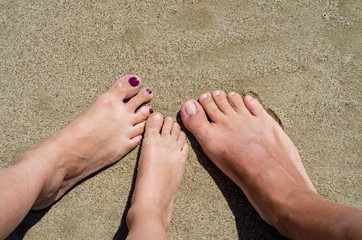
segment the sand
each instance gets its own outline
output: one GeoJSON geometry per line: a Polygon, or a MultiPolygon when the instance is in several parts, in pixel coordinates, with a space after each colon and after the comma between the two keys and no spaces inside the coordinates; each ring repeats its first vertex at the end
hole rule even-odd
{"type": "MultiPolygon", "coordinates": [[[[266,106],[275,112],[281,120],[285,130],[299,149],[306,169],[320,194],[329,200],[362,208],[361,116],[362,64],[361,54],[362,40],[362,2],[358,0],[300,1],[277,0],[273,1],[195,1],[134,1],[69,1],[14,1],[0,0],[0,125],[0,167],[10,166],[19,154],[64,126],[87,106],[99,94],[106,90],[120,76],[130,73],[141,75],[145,85],[153,88],[155,96],[151,103],[154,109],[175,118],[182,102],[190,98],[197,98],[201,93],[218,89],[257,94],[266,106]]],[[[123,239],[126,232],[124,215],[127,210],[138,152],[137,148],[118,163],[81,184],[66,195],[57,203],[45,211],[31,212],[8,239],[123,239]]],[[[276,231],[261,220],[238,188],[211,164],[190,135],[192,147],[182,185],[179,191],[169,235],[169,239],[283,239],[276,231]]]]}

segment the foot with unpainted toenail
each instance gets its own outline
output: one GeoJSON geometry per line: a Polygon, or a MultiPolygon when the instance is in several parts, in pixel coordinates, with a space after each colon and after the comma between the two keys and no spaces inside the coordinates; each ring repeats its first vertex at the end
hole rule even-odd
{"type": "Polygon", "coordinates": [[[167,230],[171,222],[171,217],[176,194],[181,182],[185,167],[189,147],[186,141],[186,135],[181,130],[179,125],[170,117],[165,118],[159,113],[154,113],[149,118],[146,123],[145,135],[142,143],[141,154],[138,167],[138,171],[136,183],[132,199],[131,207],[127,215],[127,224],[129,228],[129,234],[127,239],[167,239],[167,230]]]}
{"type": "Polygon", "coordinates": [[[238,93],[232,92],[227,94],[221,90],[210,93],[205,93],[197,100],[189,100],[182,105],[181,114],[182,121],[186,127],[195,137],[210,160],[240,187],[259,214],[265,221],[274,226],[285,236],[298,239],[343,239],[347,236],[362,237],[362,233],[357,224],[362,222],[362,214],[360,210],[328,202],[318,195],[304,168],[296,147],[275,120],[267,113],[259,102],[251,96],[241,97],[238,93]]]}

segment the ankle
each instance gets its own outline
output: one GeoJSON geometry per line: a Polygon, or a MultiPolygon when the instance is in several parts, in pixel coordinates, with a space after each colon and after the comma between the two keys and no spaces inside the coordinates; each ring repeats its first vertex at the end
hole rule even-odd
{"type": "Polygon", "coordinates": [[[311,206],[320,204],[324,199],[320,197],[317,193],[303,189],[297,189],[292,191],[291,191],[283,201],[280,201],[277,213],[273,219],[272,224],[275,228],[276,227],[281,234],[289,238],[294,238],[297,236],[301,237],[304,229],[309,224],[305,222],[309,220],[309,218],[303,215],[308,214],[308,210],[311,206]]]}
{"type": "MultiPolygon", "coordinates": [[[[51,156],[53,156],[51,160],[55,160],[55,165],[54,170],[58,177],[64,180],[70,179],[78,175],[85,170],[86,166],[86,162],[94,155],[99,146],[99,141],[89,137],[84,137],[85,133],[81,134],[82,130],[80,127],[69,125],[63,129],[55,134],[50,138],[45,141],[45,148],[51,151],[51,156]]],[[[93,166],[91,167],[95,168],[98,166],[93,166]]]]}
{"type": "Polygon", "coordinates": [[[54,160],[58,157],[58,153],[55,149],[56,144],[52,144],[46,140],[45,142],[41,143],[29,150],[22,154],[16,161],[14,165],[19,166],[33,166],[28,168],[32,171],[36,171],[43,176],[45,183],[54,176],[55,172],[58,168],[58,163],[54,160]]]}
{"type": "Polygon", "coordinates": [[[130,229],[135,225],[139,223],[150,223],[150,222],[155,225],[158,225],[166,231],[168,230],[169,224],[162,210],[154,206],[156,205],[146,204],[140,204],[132,203],[132,205],[127,214],[127,216],[126,220],[128,228],[130,229]]]}

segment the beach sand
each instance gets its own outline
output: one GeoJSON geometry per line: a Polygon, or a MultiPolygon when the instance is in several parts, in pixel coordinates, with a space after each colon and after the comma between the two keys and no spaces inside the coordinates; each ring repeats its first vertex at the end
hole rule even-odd
{"type": "MultiPolygon", "coordinates": [[[[329,200],[362,208],[362,162],[361,158],[362,112],[362,53],[362,2],[358,0],[302,1],[277,0],[273,1],[195,1],[134,1],[69,1],[12,1],[0,0],[0,167],[9,166],[25,150],[60,129],[86,108],[97,95],[108,89],[117,78],[126,74],[136,74],[142,77],[145,86],[150,86],[154,91],[154,98],[151,103],[154,109],[179,120],[177,113],[185,100],[198,97],[202,93],[218,89],[257,94],[265,106],[275,112],[282,122],[285,130],[299,150],[308,173],[320,194],[329,200]]],[[[49,209],[30,213],[8,239],[123,239],[127,231],[124,220],[131,192],[138,152],[138,147],[118,163],[77,186],[49,209]]],[[[263,222],[238,188],[210,163],[192,137],[188,134],[192,147],[182,185],[178,194],[169,235],[169,239],[282,239],[275,229],[263,222]]]]}

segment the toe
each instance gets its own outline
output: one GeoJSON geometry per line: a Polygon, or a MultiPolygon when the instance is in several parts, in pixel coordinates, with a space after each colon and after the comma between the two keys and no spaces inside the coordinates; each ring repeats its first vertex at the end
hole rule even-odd
{"type": "Polygon", "coordinates": [[[131,138],[133,138],[137,136],[142,135],[144,131],[146,123],[146,121],[142,121],[144,122],[141,122],[133,126],[133,128],[131,132],[131,138]]]}
{"type": "Polygon", "coordinates": [[[172,118],[173,117],[166,117],[166,118],[163,125],[161,133],[164,135],[169,135],[171,132],[174,122],[172,118]]]}
{"type": "Polygon", "coordinates": [[[177,141],[180,146],[180,147],[184,147],[183,146],[186,140],[186,134],[183,132],[181,130],[178,138],[177,141]]]}
{"type": "Polygon", "coordinates": [[[250,113],[246,108],[243,100],[239,93],[231,92],[228,95],[228,97],[230,104],[235,110],[236,112],[241,113],[250,113]]]}
{"type": "Polygon", "coordinates": [[[134,116],[132,124],[133,123],[134,125],[144,121],[153,113],[153,109],[151,107],[147,106],[143,106],[139,109],[138,109],[134,116]]]}
{"type": "Polygon", "coordinates": [[[222,113],[216,104],[212,97],[210,93],[206,93],[202,95],[201,95],[199,99],[199,101],[206,113],[214,123],[224,118],[225,115],[222,113]]]}
{"type": "Polygon", "coordinates": [[[248,95],[244,97],[244,103],[246,107],[252,115],[257,116],[257,117],[262,115],[265,111],[263,107],[259,102],[259,101],[252,97],[253,96],[248,95]]]}
{"type": "Polygon", "coordinates": [[[116,81],[116,82],[113,86],[110,91],[118,97],[124,100],[128,99],[134,96],[138,93],[141,86],[142,86],[142,82],[138,76],[134,75],[127,75],[116,81]]]}
{"type": "Polygon", "coordinates": [[[178,146],[180,147],[181,151],[187,154],[188,152],[188,148],[189,148],[188,144],[186,140],[186,135],[185,133],[181,131],[179,136],[177,140],[178,146]]]}
{"type": "Polygon", "coordinates": [[[176,122],[175,121],[172,127],[171,134],[172,135],[176,137],[176,139],[180,136],[181,132],[181,130],[180,125],[176,122]]]}
{"type": "Polygon", "coordinates": [[[161,113],[156,112],[156,113],[151,114],[149,118],[147,119],[146,126],[145,135],[146,137],[152,135],[158,134],[159,136],[163,123],[163,117],[161,113]]]}
{"type": "Polygon", "coordinates": [[[187,142],[185,141],[183,146],[182,147],[182,152],[187,155],[189,151],[189,146],[187,142]]]}
{"type": "Polygon", "coordinates": [[[214,100],[219,109],[225,114],[231,114],[236,112],[230,104],[226,97],[226,95],[224,91],[218,90],[216,92],[215,90],[212,94],[214,100]]]}
{"type": "Polygon", "coordinates": [[[140,143],[142,139],[142,135],[138,135],[130,139],[130,148],[134,148],[140,143]]]}
{"type": "Polygon", "coordinates": [[[153,94],[151,89],[149,88],[141,90],[136,96],[135,96],[130,99],[126,104],[127,108],[131,111],[135,111],[138,108],[143,104],[150,101],[152,98],[153,94]]]}
{"type": "Polygon", "coordinates": [[[211,123],[208,120],[205,112],[201,105],[196,101],[194,100],[189,100],[183,104],[180,112],[182,121],[186,128],[199,140],[203,138],[207,131],[207,129],[211,127],[211,123]]]}

